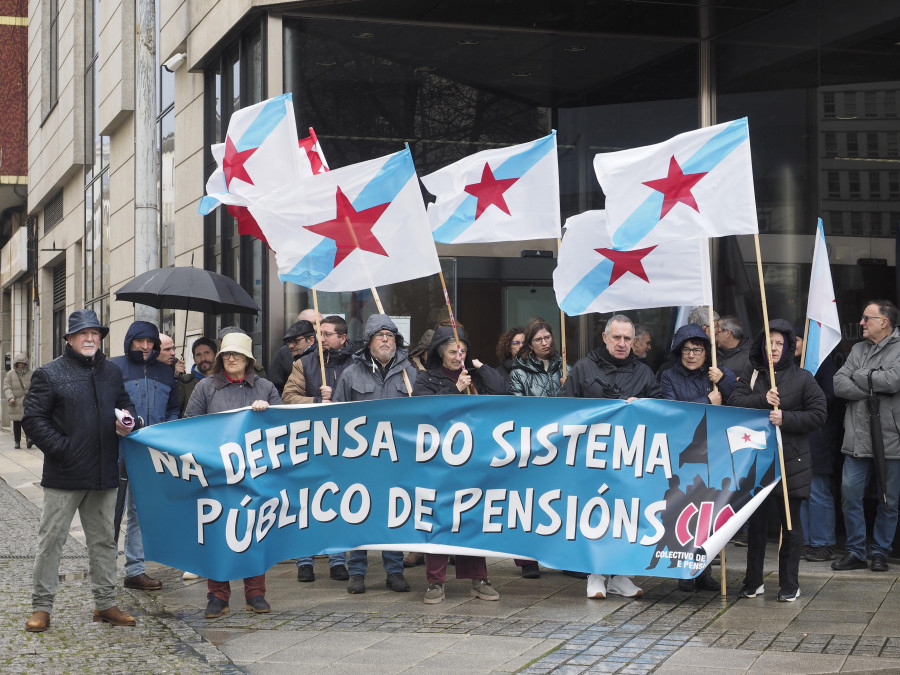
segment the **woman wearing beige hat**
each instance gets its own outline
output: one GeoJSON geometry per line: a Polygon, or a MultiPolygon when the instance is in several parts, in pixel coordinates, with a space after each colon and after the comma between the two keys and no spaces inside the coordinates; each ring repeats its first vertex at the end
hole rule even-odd
{"type": "MultiPolygon", "coordinates": [[[[255,411],[263,411],[270,405],[281,405],[282,401],[275,387],[269,380],[257,376],[254,369],[255,360],[252,351],[252,340],[248,335],[240,333],[229,333],[224,336],[212,370],[212,376],[202,379],[195,387],[185,411],[184,418],[248,407],[255,411]]],[[[209,579],[208,584],[208,603],[205,613],[205,618],[217,618],[228,612],[231,590],[229,581],[217,581],[209,579]]],[[[271,609],[265,598],[265,573],[244,579],[244,589],[247,609],[257,613],[268,613],[271,609]]]]}

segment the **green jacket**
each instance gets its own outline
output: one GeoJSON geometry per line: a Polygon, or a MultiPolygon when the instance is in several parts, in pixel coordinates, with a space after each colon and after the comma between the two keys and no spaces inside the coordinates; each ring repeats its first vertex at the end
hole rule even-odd
{"type": "MultiPolygon", "coordinates": [[[[548,370],[544,371],[544,364],[530,354],[525,361],[517,357],[509,379],[509,393],[519,396],[552,397],[557,396],[561,388],[562,360],[559,355],[555,355],[548,364],[548,370]]],[[[570,367],[566,364],[566,375],[570,367]]]]}

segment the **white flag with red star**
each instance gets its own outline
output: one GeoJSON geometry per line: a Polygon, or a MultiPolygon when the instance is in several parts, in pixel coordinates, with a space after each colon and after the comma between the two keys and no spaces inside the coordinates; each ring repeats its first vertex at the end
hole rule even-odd
{"type": "Polygon", "coordinates": [[[436,197],[436,201],[428,206],[428,215],[435,241],[448,244],[479,243],[556,238],[560,237],[559,185],[555,130],[547,136],[529,143],[475,153],[422,178],[423,185],[436,197]]]}
{"type": "Polygon", "coordinates": [[[440,269],[410,151],[406,149],[395,154],[355,164],[304,179],[291,188],[273,192],[263,196],[249,207],[275,252],[281,279],[324,291],[354,291],[436,274],[440,269]]]}
{"type": "Polygon", "coordinates": [[[621,310],[683,305],[710,305],[712,298],[707,241],[694,239],[620,251],[613,245],[606,227],[606,217],[603,211],[589,211],[567,219],[556,268],[553,273],[553,284],[559,307],[568,315],[573,316],[593,312],[601,313],[621,310]]]}
{"type": "Polygon", "coordinates": [[[747,118],[683,133],[659,144],[595,155],[594,168],[606,198],[607,225],[615,248],[628,249],[671,241],[758,233],[747,118]]]}

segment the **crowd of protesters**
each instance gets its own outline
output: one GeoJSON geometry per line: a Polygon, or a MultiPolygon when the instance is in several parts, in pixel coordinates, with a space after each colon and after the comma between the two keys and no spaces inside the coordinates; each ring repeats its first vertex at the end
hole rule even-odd
{"type": "MultiPolygon", "coordinates": [[[[99,349],[108,332],[91,310],[78,310],[69,316],[64,355],[31,373],[26,354],[17,354],[3,384],[18,449],[22,433],[45,454],[42,484],[45,494],[34,573],[33,611],[25,629],[35,633],[49,629],[62,545],[77,510],[87,538],[95,606],[93,620],[120,626],[135,626],[135,620],[115,606],[115,558],[119,519],[125,510],[125,587],[146,591],[160,590],[162,583],[146,574],[138,515],[118,448],[118,438],[144,425],[247,407],[256,412],[280,404],[321,404],[413,396],[496,395],[614,399],[658,398],[696,403],[766,409],[771,423],[780,429],[784,453],[786,493],[776,489],[752,515],[746,528],[747,564],[740,598],[752,598],[763,593],[763,567],[770,516],[777,514],[783,539],[778,556],[778,601],[792,602],[800,596],[799,561],[824,562],[834,558],[836,499],[839,495],[847,531],[846,555],[831,565],[837,571],[870,567],[873,572],[885,571],[897,522],[900,497],[900,435],[894,422],[900,411],[900,334],[896,307],[887,300],[868,301],[860,322],[863,337],[840,368],[829,358],[814,376],[798,364],[803,335],[786,321],[774,318],[754,339],[745,336],[740,321],[698,307],[666,346],[670,356],[655,374],[646,361],[653,342],[649,330],[620,313],[607,320],[596,348],[570,366],[563,358],[550,323],[538,317],[499,336],[494,367],[475,357],[465,327],[446,320],[428,329],[411,351],[391,317],[379,313],[367,318],[360,345],[349,341],[346,319],[305,310],[287,330],[267,372],[255,357],[251,336],[233,326],[193,341],[190,370],[175,354],[174,343],[151,323],[136,320],[126,334],[123,354],[110,359],[99,349]],[[870,478],[877,474],[880,491],[871,545],[867,547],[863,501],[870,478]],[[881,405],[881,424],[872,424],[872,400],[881,405]],[[843,443],[839,432],[845,407],[843,443]]],[[[489,580],[486,559],[476,556],[382,551],[386,587],[395,592],[410,591],[403,567],[426,564],[425,604],[443,602],[448,564],[455,564],[455,578],[470,580],[472,597],[494,602],[501,597],[489,580]]],[[[350,594],[366,593],[367,551],[329,554],[330,579],[346,582],[350,594]]],[[[629,577],[567,570],[563,573],[587,579],[587,597],[639,597],[643,591],[629,577]]],[[[208,580],[206,618],[216,618],[230,610],[230,580],[208,580]]],[[[245,607],[256,613],[269,612],[264,574],[244,579],[245,607]]],[[[716,591],[709,565],[694,578],[679,582],[682,591],[716,591]]],[[[297,558],[298,582],[315,581],[312,550],[297,558]]],[[[536,560],[516,559],[522,578],[537,579],[542,573],[536,560]]],[[[666,494],[685,498],[676,477],[666,494]]]]}

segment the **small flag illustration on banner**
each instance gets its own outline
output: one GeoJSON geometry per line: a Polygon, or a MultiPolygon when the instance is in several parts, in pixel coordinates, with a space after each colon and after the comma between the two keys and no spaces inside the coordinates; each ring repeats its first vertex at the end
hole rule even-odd
{"type": "Polygon", "coordinates": [[[435,241],[448,244],[477,243],[553,238],[560,237],[559,182],[555,129],[551,134],[534,142],[498,149],[487,150],[468,156],[421,179],[426,188],[437,198],[428,208],[428,215],[435,241]]]}
{"type": "Polygon", "coordinates": [[[606,217],[603,211],[589,211],[567,219],[556,269],[553,273],[553,283],[558,305],[568,315],[573,316],[585,313],[683,305],[709,305],[712,298],[707,242],[696,239],[657,245],[631,250],[621,250],[613,246],[605,226],[606,217]]]}
{"type": "Polygon", "coordinates": [[[319,174],[300,181],[293,187],[271,192],[249,207],[275,252],[281,279],[324,291],[353,291],[380,285],[385,285],[438,273],[440,269],[412,159],[408,148],[401,152],[319,174]]]}
{"type": "Polygon", "coordinates": [[[837,308],[822,219],[818,219],[810,282],[807,310],[809,321],[806,337],[806,346],[804,368],[815,374],[821,364],[841,341],[840,323],[837,308]]]}
{"type": "Polygon", "coordinates": [[[744,449],[766,449],[766,435],[764,431],[757,431],[741,426],[734,426],[726,429],[726,433],[731,453],[744,449]]]}
{"type": "Polygon", "coordinates": [[[626,249],[691,238],[706,238],[758,232],[747,118],[683,133],[659,144],[595,155],[594,167],[605,196],[609,230],[615,248],[626,249]]]}

